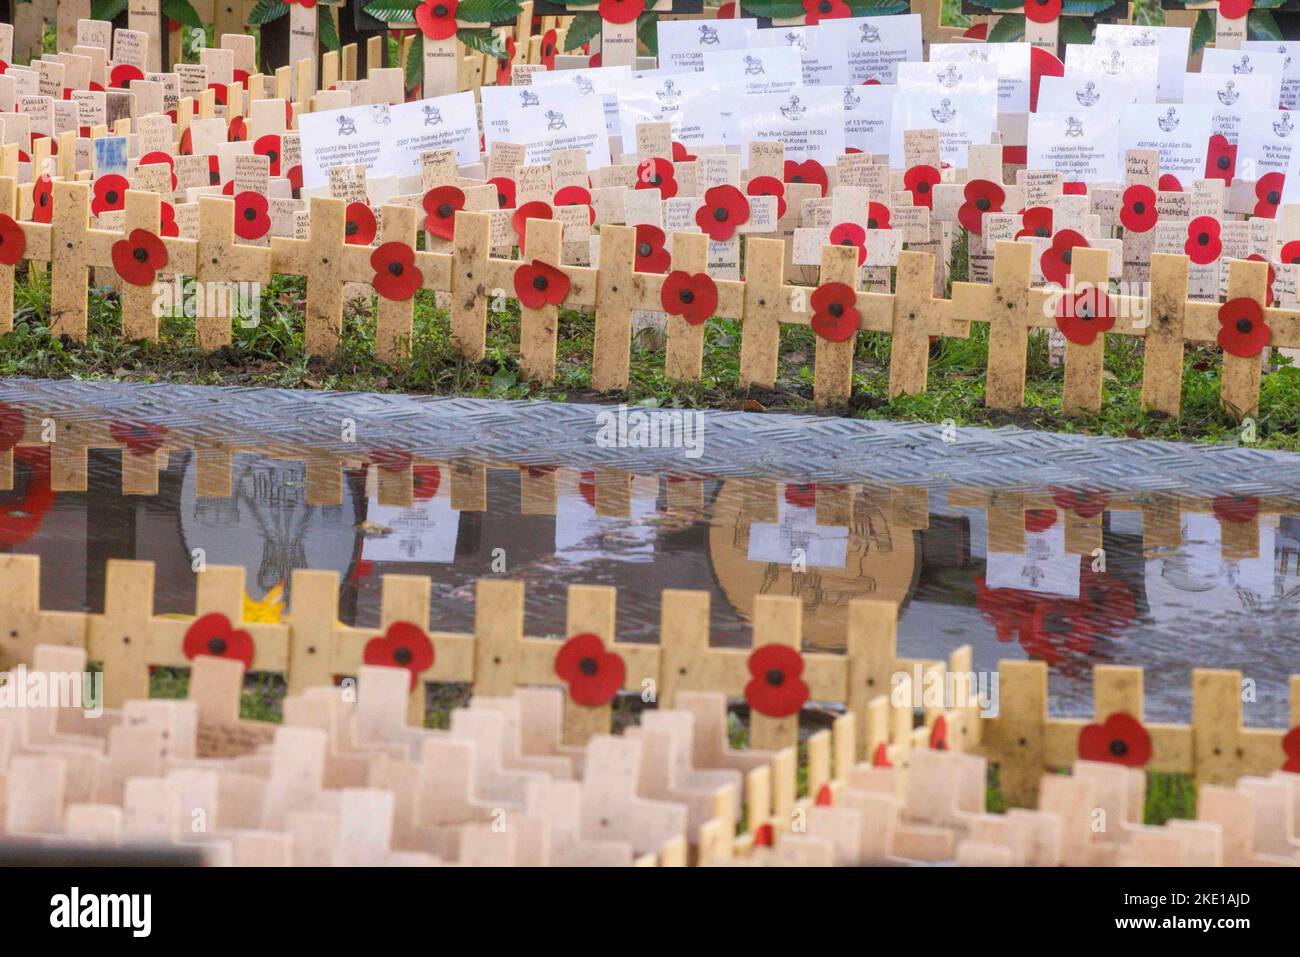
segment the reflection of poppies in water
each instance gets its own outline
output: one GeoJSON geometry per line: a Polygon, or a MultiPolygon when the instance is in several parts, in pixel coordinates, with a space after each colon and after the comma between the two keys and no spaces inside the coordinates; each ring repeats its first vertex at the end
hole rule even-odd
{"type": "Polygon", "coordinates": [[[1134,596],[1126,583],[1105,572],[1093,572],[1090,561],[1081,567],[1080,594],[1078,599],[1018,589],[995,589],[987,587],[982,577],[976,579],[976,607],[995,628],[999,642],[1017,640],[1031,658],[1041,659],[1051,665],[1071,657],[1082,658],[1088,656],[1094,640],[1115,636],[1135,620],[1137,611],[1134,596]]]}
{"type": "Polygon", "coordinates": [[[13,490],[0,492],[0,546],[14,546],[24,543],[38,531],[54,500],[50,479],[50,453],[47,446],[16,448],[13,453],[14,477],[13,490]]]}
{"type": "Polygon", "coordinates": [[[1108,503],[1108,496],[1103,492],[1079,488],[1065,488],[1052,486],[1050,490],[1054,503],[1063,510],[1071,511],[1084,518],[1091,518],[1101,514],[1108,503]]]}

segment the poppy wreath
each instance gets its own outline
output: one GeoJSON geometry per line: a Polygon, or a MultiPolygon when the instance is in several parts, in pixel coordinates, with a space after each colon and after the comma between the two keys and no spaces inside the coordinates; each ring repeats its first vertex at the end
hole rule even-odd
{"type": "Polygon", "coordinates": [[[440,186],[427,191],[422,202],[426,215],[424,221],[425,229],[432,234],[446,240],[451,240],[454,235],[455,213],[464,209],[465,197],[464,192],[455,186],[440,186]]]}
{"type": "Polygon", "coordinates": [[[260,239],[268,233],[271,227],[271,221],[269,215],[269,204],[266,196],[247,190],[237,194],[234,198],[235,206],[234,231],[239,238],[250,240],[260,239]]]}
{"type": "Polygon", "coordinates": [[[1237,146],[1229,142],[1223,134],[1215,134],[1210,137],[1208,144],[1205,178],[1219,178],[1226,184],[1230,184],[1235,174],[1235,165],[1237,153],[1237,146]]]}
{"type": "Polygon", "coordinates": [[[676,197],[678,190],[678,185],[675,179],[675,169],[671,161],[658,157],[650,157],[637,164],[635,189],[659,189],[662,200],[676,197]]]}
{"type": "Polygon", "coordinates": [[[53,181],[49,174],[43,174],[36,180],[33,190],[33,203],[32,222],[49,224],[52,220],[53,206],[53,181]]]}
{"type": "Polygon", "coordinates": [[[1199,216],[1189,222],[1184,247],[1185,254],[1196,264],[1205,265],[1213,262],[1221,256],[1222,246],[1220,236],[1221,226],[1216,218],[1209,216],[1199,216]]]}
{"type": "Polygon", "coordinates": [[[501,176],[486,181],[497,189],[498,208],[505,209],[514,208],[516,200],[516,183],[512,178],[501,176]]]}
{"type": "Polygon", "coordinates": [[[1141,767],[1151,759],[1152,747],[1150,736],[1141,722],[1130,714],[1118,712],[1108,716],[1103,723],[1090,724],[1081,729],[1078,739],[1078,757],[1083,760],[1113,763],[1133,767],[1141,767]]]}
{"type": "Polygon", "coordinates": [[[112,421],[109,427],[110,434],[114,441],[126,447],[131,454],[142,457],[154,454],[163,446],[168,430],[163,426],[146,423],[112,421]]]}
{"type": "Polygon", "coordinates": [[[1247,524],[1257,520],[1260,502],[1256,496],[1226,495],[1217,497],[1212,500],[1212,512],[1221,523],[1236,524],[1247,524]]]}
{"type": "Polygon", "coordinates": [[[623,24],[633,22],[645,9],[645,0],[599,0],[598,11],[601,19],[610,23],[623,24]]]}
{"type": "Polygon", "coordinates": [[[123,281],[136,286],[148,286],[153,284],[158,271],[168,264],[167,248],[159,237],[146,229],[136,228],[126,238],[116,241],[111,248],[111,258],[114,268],[123,281]]]}
{"type": "Polygon", "coordinates": [[[1030,237],[1048,238],[1052,235],[1053,213],[1051,207],[1029,207],[1021,212],[1022,229],[1014,236],[1017,240],[1030,237]]]}
{"type": "Polygon", "coordinates": [[[857,252],[857,265],[861,266],[865,261],[867,253],[865,245],[866,237],[866,231],[861,225],[854,223],[841,223],[832,228],[829,234],[829,242],[833,245],[838,245],[856,248],[857,252]]]}
{"type": "Polygon", "coordinates": [[[424,37],[434,40],[445,40],[455,35],[457,30],[456,16],[457,0],[427,0],[415,9],[414,18],[424,37]]]}
{"type": "Polygon", "coordinates": [[[1158,222],[1157,200],[1156,193],[1148,185],[1136,184],[1127,188],[1123,194],[1120,221],[1125,230],[1135,233],[1144,233],[1150,231],[1158,222]]]}
{"type": "Polygon", "coordinates": [[[1217,338],[1218,343],[1227,353],[1240,358],[1252,358],[1258,356],[1271,340],[1271,330],[1265,321],[1262,308],[1256,300],[1246,297],[1238,297],[1227,301],[1219,307],[1218,316],[1220,327],[1217,338]]]}
{"type": "Polygon", "coordinates": [[[254,641],[247,631],[235,629],[229,619],[224,614],[213,612],[198,618],[188,627],[183,640],[182,649],[187,659],[192,660],[201,655],[240,661],[246,670],[250,668],[254,655],[254,641]]]}
{"type": "Polygon", "coordinates": [[[749,204],[744,194],[735,185],[726,184],[712,187],[705,192],[703,205],[697,209],[695,218],[697,226],[713,240],[719,242],[729,240],[735,233],[737,228],[745,224],[749,218],[749,204]]]}
{"type": "Polygon", "coordinates": [[[371,244],[377,234],[377,222],[374,212],[365,202],[353,201],[347,204],[345,211],[344,234],[345,244],[366,246],[371,244]]]}
{"type": "Polygon", "coordinates": [[[856,308],[857,293],[850,285],[843,283],[826,283],[814,290],[809,300],[813,313],[810,324],[815,334],[821,338],[833,342],[841,342],[849,340],[860,326],[860,316],[856,308]]]}
{"type": "Polygon", "coordinates": [[[987,180],[978,179],[969,181],[965,185],[963,195],[965,200],[958,210],[958,221],[969,232],[979,236],[982,232],[982,217],[985,212],[1001,212],[1005,197],[1003,189],[999,185],[987,180]]]}
{"type": "Polygon", "coordinates": [[[568,686],[569,696],[576,704],[586,707],[598,707],[608,704],[622,687],[625,677],[625,664],[619,655],[606,649],[600,637],[591,633],[581,633],[568,638],[557,652],[554,663],[555,674],[568,686]]]}
{"type": "Polygon", "coordinates": [[[786,183],[811,183],[818,186],[823,197],[827,194],[828,187],[828,177],[825,169],[822,164],[815,160],[808,160],[801,162],[786,160],[783,167],[783,178],[786,183]]]}
{"type": "Polygon", "coordinates": [[[528,219],[536,219],[549,220],[553,219],[553,211],[550,205],[542,201],[530,201],[517,209],[512,218],[512,222],[521,254],[525,251],[526,225],[528,219]]]}
{"type": "Polygon", "coordinates": [[[378,245],[371,254],[370,263],[373,270],[372,285],[378,295],[387,300],[401,302],[408,301],[423,284],[423,274],[415,264],[415,250],[409,245],[395,240],[378,245]]]}
{"type": "Polygon", "coordinates": [[[390,624],[383,635],[372,638],[364,645],[363,664],[406,669],[409,673],[409,686],[413,691],[417,685],[419,675],[433,666],[435,659],[435,649],[427,633],[416,624],[401,621],[390,624]]]}
{"type": "Polygon", "coordinates": [[[1079,288],[1064,292],[1058,300],[1056,315],[1057,327],[1068,341],[1080,345],[1091,345],[1099,335],[1112,330],[1115,321],[1109,294],[1092,284],[1082,284],[1079,288]]]}
{"type": "Polygon", "coordinates": [[[750,196],[775,196],[777,200],[777,219],[784,218],[787,208],[787,202],[785,198],[785,183],[775,177],[765,175],[752,178],[746,185],[746,194],[750,196]]]}
{"type": "Polygon", "coordinates": [[[1050,246],[1044,250],[1040,258],[1040,269],[1045,279],[1060,286],[1065,286],[1070,275],[1073,249],[1081,247],[1085,248],[1089,245],[1085,237],[1075,230],[1063,229],[1053,235],[1050,246]]]}
{"type": "Polygon", "coordinates": [[[679,316],[690,325],[701,325],[716,312],[718,297],[717,288],[713,279],[705,272],[691,274],[681,270],[675,270],[666,277],[661,287],[660,301],[664,311],[669,314],[679,316]]]}
{"type": "Polygon", "coordinates": [[[878,202],[868,202],[866,227],[872,230],[882,230],[891,229],[891,216],[889,208],[878,202]]]}
{"type": "Polygon", "coordinates": [[[118,174],[107,174],[94,181],[91,205],[92,214],[98,216],[107,211],[116,211],[124,209],[125,201],[125,193],[129,187],[129,183],[126,178],[118,174]]]}
{"type": "Polygon", "coordinates": [[[279,176],[281,172],[280,164],[282,153],[281,137],[277,134],[265,134],[257,139],[254,143],[253,150],[254,154],[267,157],[269,164],[269,175],[274,176],[279,176]]]}
{"type": "Polygon", "coordinates": [[[640,224],[635,227],[634,270],[638,272],[660,274],[667,273],[671,263],[671,257],[665,248],[666,236],[661,228],[647,224],[640,224]]]}
{"type": "Polygon", "coordinates": [[[1297,726],[1284,735],[1281,743],[1282,749],[1287,759],[1281,770],[1286,772],[1300,774],[1300,726],[1297,726]]]}
{"type": "Polygon", "coordinates": [[[1255,191],[1257,201],[1253,213],[1256,217],[1269,218],[1275,218],[1279,204],[1281,203],[1285,177],[1283,173],[1275,171],[1266,174],[1257,181],[1255,191]]]}
{"type": "Polygon", "coordinates": [[[904,188],[911,193],[914,206],[922,206],[928,209],[932,209],[933,203],[933,187],[939,184],[941,178],[939,170],[932,166],[926,165],[918,165],[910,168],[904,173],[904,188]]]}
{"type": "Polygon", "coordinates": [[[555,266],[535,258],[529,263],[520,263],[515,270],[513,280],[516,295],[523,306],[532,309],[539,309],[547,305],[559,306],[567,296],[570,290],[570,281],[566,273],[555,266]]]}
{"type": "Polygon", "coordinates": [[[11,216],[0,212],[0,265],[13,266],[20,261],[26,248],[25,235],[19,223],[11,216]]]}
{"type": "Polygon", "coordinates": [[[589,224],[594,224],[595,213],[590,192],[586,188],[575,185],[571,185],[562,188],[555,193],[553,199],[553,205],[557,207],[564,206],[585,206],[588,211],[589,224]]]}
{"type": "Polygon", "coordinates": [[[805,23],[810,26],[816,26],[821,20],[845,18],[852,16],[851,8],[842,0],[801,0],[805,15],[805,23]]]}
{"type": "Polygon", "coordinates": [[[1036,23],[1051,23],[1060,17],[1063,5],[1062,0],[1026,0],[1024,10],[1026,19],[1036,23]]]}
{"type": "Polygon", "coordinates": [[[753,710],[768,717],[782,718],[797,714],[809,697],[809,689],[801,677],[804,667],[803,657],[797,649],[784,644],[770,644],[754,649],[748,657],[747,664],[751,679],[746,685],[744,692],[745,700],[753,710]]]}

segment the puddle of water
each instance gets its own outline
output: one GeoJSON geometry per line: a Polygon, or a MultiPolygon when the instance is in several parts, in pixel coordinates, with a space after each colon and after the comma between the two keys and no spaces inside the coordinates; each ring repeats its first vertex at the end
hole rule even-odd
{"type": "Polygon", "coordinates": [[[321,461],[321,452],[277,438],[272,450],[214,424],[202,444],[244,448],[230,455],[230,495],[199,494],[225,469],[182,447],[158,453],[157,493],[124,494],[124,465],[136,490],[142,459],[154,454],[148,438],[87,413],[78,423],[84,434],[107,434],[135,449],[88,446],[83,482],[77,462],[38,444],[20,444],[13,452],[13,488],[0,493],[0,550],[42,556],[41,603],[46,609],[101,611],[107,561],[138,558],[156,563],[156,613],[193,613],[196,554],[211,564],[243,566],[251,601],[292,608],[291,574],[302,567],[338,572],[340,617],[350,625],[378,624],[383,574],[427,575],[433,583],[433,629],[472,631],[475,579],[500,574],[526,582],[526,634],[562,635],[568,584],[617,585],[619,640],[657,641],[662,588],[708,589],[712,596],[713,642],[741,646],[749,641],[749,616],[756,594],[793,595],[802,599],[806,645],[817,650],[843,649],[849,601],[860,596],[900,603],[899,654],[944,659],[959,644],[973,645],[977,670],[995,670],[998,659],[1032,657],[1049,662],[1052,712],[1082,716],[1091,712],[1090,668],[1099,663],[1143,666],[1148,720],[1189,720],[1191,666],[1240,669],[1255,682],[1255,700],[1244,704],[1247,724],[1288,725],[1287,682],[1300,654],[1300,502],[1214,498],[1165,501],[1108,497],[1061,487],[993,491],[936,483],[927,489],[803,485],[763,479],[635,475],[469,461],[416,464],[406,489],[406,460],[342,462],[342,484],[320,505],[306,461],[321,461]]]}

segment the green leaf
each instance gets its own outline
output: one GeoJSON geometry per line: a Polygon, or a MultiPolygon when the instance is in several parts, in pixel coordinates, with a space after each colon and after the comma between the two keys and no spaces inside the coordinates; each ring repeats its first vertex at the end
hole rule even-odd
{"type": "Polygon", "coordinates": [[[202,29],[204,25],[202,20],[198,13],[188,0],[164,0],[161,7],[162,14],[186,27],[194,29],[202,29]]]}
{"type": "Polygon", "coordinates": [[[905,0],[846,0],[847,4],[855,15],[894,15],[906,12],[910,9],[910,4],[905,0]]]}
{"type": "Polygon", "coordinates": [[[977,6],[993,10],[1019,10],[1023,8],[1024,4],[1024,0],[971,0],[977,6]]]}
{"type": "Polygon", "coordinates": [[[1287,0],[1254,0],[1253,7],[1257,9],[1275,9],[1282,6],[1287,0]]]}
{"type": "Polygon", "coordinates": [[[324,6],[318,6],[318,19],[317,28],[319,41],[330,51],[339,51],[341,47],[340,39],[333,16],[329,8],[324,6]]]}
{"type": "Polygon", "coordinates": [[[1088,29],[1087,22],[1078,18],[1060,18],[1059,25],[1059,33],[1058,38],[1060,42],[1069,44],[1086,45],[1093,43],[1094,39],[1093,33],[1088,29]]]}
{"type": "Polygon", "coordinates": [[[986,41],[990,43],[1001,42],[1014,42],[1023,39],[1025,35],[1025,19],[1023,15],[1003,14],[999,18],[989,31],[986,41]]]}
{"type": "Polygon", "coordinates": [[[404,81],[406,90],[412,90],[423,82],[423,34],[417,30],[410,46],[404,66],[404,81]]]}
{"type": "Polygon", "coordinates": [[[601,30],[602,20],[599,14],[593,11],[582,11],[574,15],[566,34],[563,49],[565,53],[577,50],[584,44],[600,34],[601,30]]]}
{"type": "Polygon", "coordinates": [[[91,7],[90,18],[95,20],[110,21],[114,19],[127,9],[127,0],[95,0],[91,7]]]}
{"type": "Polygon", "coordinates": [[[1115,5],[1116,0],[1063,0],[1062,13],[1067,14],[1091,16],[1104,11],[1115,5]]]}
{"type": "Polygon", "coordinates": [[[378,0],[362,8],[363,12],[376,19],[388,23],[415,23],[414,10],[420,4],[414,0],[378,0]]]}
{"type": "Polygon", "coordinates": [[[248,17],[248,24],[253,25],[262,25],[278,19],[289,13],[289,6],[281,0],[258,0],[248,17]]]}
{"type": "Polygon", "coordinates": [[[1283,35],[1272,13],[1265,10],[1253,10],[1248,14],[1247,23],[1247,30],[1248,38],[1252,40],[1262,40],[1283,41],[1283,35]]]}
{"type": "Polygon", "coordinates": [[[481,52],[490,57],[497,59],[503,59],[506,55],[505,45],[499,34],[487,27],[461,28],[457,34],[458,38],[466,47],[481,52]]]}
{"type": "Polygon", "coordinates": [[[459,0],[456,11],[456,19],[462,22],[483,23],[504,23],[515,22],[521,11],[521,6],[514,0],[459,0]]]}
{"type": "Polygon", "coordinates": [[[740,0],[740,5],[745,12],[757,17],[765,17],[775,19],[796,18],[804,15],[805,11],[801,2],[794,0],[740,0]]]}
{"type": "Polygon", "coordinates": [[[642,15],[637,27],[637,37],[653,55],[658,55],[657,14],[650,13],[642,15]]]}
{"type": "Polygon", "coordinates": [[[1191,35],[1191,53],[1198,53],[1208,44],[1214,40],[1216,32],[1214,13],[1203,9],[1197,16],[1191,35]]]}

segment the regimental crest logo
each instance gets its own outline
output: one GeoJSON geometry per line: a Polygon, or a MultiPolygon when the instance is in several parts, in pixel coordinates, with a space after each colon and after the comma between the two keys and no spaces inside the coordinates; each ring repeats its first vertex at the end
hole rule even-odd
{"type": "Polygon", "coordinates": [[[780,108],[782,115],[788,120],[797,120],[803,117],[807,113],[807,108],[802,105],[798,95],[792,95],[787,103],[780,108]]]}
{"type": "Polygon", "coordinates": [[[762,61],[750,55],[743,56],[744,70],[744,74],[748,76],[765,75],[765,69],[762,61]]]}
{"type": "Polygon", "coordinates": [[[564,114],[556,110],[547,110],[545,114],[548,130],[559,130],[567,128],[564,114]]]}
{"type": "Polygon", "coordinates": [[[1113,49],[1110,55],[1102,64],[1103,71],[1110,75],[1119,75],[1125,66],[1123,57],[1118,49],[1113,49]]]}
{"type": "Polygon", "coordinates": [[[962,81],[962,75],[955,63],[949,62],[942,71],[935,75],[939,84],[947,88],[953,88],[962,81]]]}
{"type": "Polygon", "coordinates": [[[1251,63],[1249,54],[1243,54],[1239,61],[1233,65],[1232,69],[1234,74],[1252,74],[1255,70],[1251,63]]]}
{"type": "Polygon", "coordinates": [[[783,38],[786,42],[788,47],[797,48],[806,53],[806,38],[801,34],[792,32],[787,33],[783,38]]]}
{"type": "Polygon", "coordinates": [[[1065,135],[1067,137],[1082,137],[1084,134],[1083,124],[1081,119],[1072,115],[1067,117],[1065,135]]]}
{"type": "Polygon", "coordinates": [[[1289,112],[1284,112],[1279,120],[1275,121],[1272,125],[1275,133],[1279,138],[1288,138],[1294,130],[1294,123],[1289,112]]]}
{"type": "Polygon", "coordinates": [[[576,83],[579,93],[584,96],[591,95],[594,91],[594,86],[590,78],[583,76],[577,76],[576,83]]]}
{"type": "Polygon", "coordinates": [[[1284,56],[1284,72],[1289,69],[1292,59],[1288,52],[1286,44],[1279,44],[1279,45],[1276,51],[1284,56]]]}
{"type": "Polygon", "coordinates": [[[1095,82],[1091,81],[1087,81],[1082,89],[1077,90],[1075,94],[1077,100],[1083,107],[1092,107],[1099,101],[1100,97],[1095,88],[1095,82]]]}
{"type": "Polygon", "coordinates": [[[972,44],[968,52],[968,61],[974,61],[987,62],[989,58],[989,54],[986,49],[982,49],[972,44]]]}
{"type": "Polygon", "coordinates": [[[952,107],[951,100],[945,97],[941,101],[938,107],[932,108],[930,111],[932,116],[935,121],[941,124],[946,124],[952,121],[958,112],[952,107]]]}
{"type": "Polygon", "coordinates": [[[716,28],[706,25],[701,25],[699,28],[698,45],[717,45],[720,41],[716,28]]]}
{"type": "Polygon", "coordinates": [[[357,130],[355,120],[351,117],[341,115],[336,118],[338,129],[338,135],[343,136],[351,136],[356,134],[357,130]]]}
{"type": "Polygon", "coordinates": [[[850,111],[856,109],[861,102],[861,98],[856,92],[852,86],[846,86],[844,90],[843,104],[843,108],[850,111]]]}
{"type": "Polygon", "coordinates": [[[1229,106],[1233,105],[1239,99],[1241,94],[1235,89],[1235,81],[1229,79],[1217,93],[1217,97],[1222,104],[1229,106]]]}
{"type": "Polygon", "coordinates": [[[526,89],[520,90],[520,107],[523,108],[539,105],[540,101],[536,93],[526,89]]]}
{"type": "Polygon", "coordinates": [[[424,127],[442,125],[443,119],[439,108],[431,104],[427,104],[421,109],[424,116],[424,127]]]}
{"type": "Polygon", "coordinates": [[[1151,29],[1144,29],[1132,42],[1132,46],[1139,47],[1149,47],[1156,46],[1158,42],[1157,37],[1151,29]]]}
{"type": "Polygon", "coordinates": [[[870,23],[863,23],[860,27],[860,37],[859,39],[861,43],[879,43],[881,40],[881,35],[879,29],[874,25],[870,23]]]}
{"type": "Polygon", "coordinates": [[[656,91],[655,96],[660,102],[666,106],[675,106],[682,97],[682,93],[676,86],[672,78],[666,79],[662,87],[656,91]]]}
{"type": "Polygon", "coordinates": [[[1165,116],[1160,117],[1157,121],[1158,125],[1163,132],[1171,132],[1178,127],[1181,119],[1177,116],[1175,107],[1171,106],[1167,109],[1165,116]]]}

